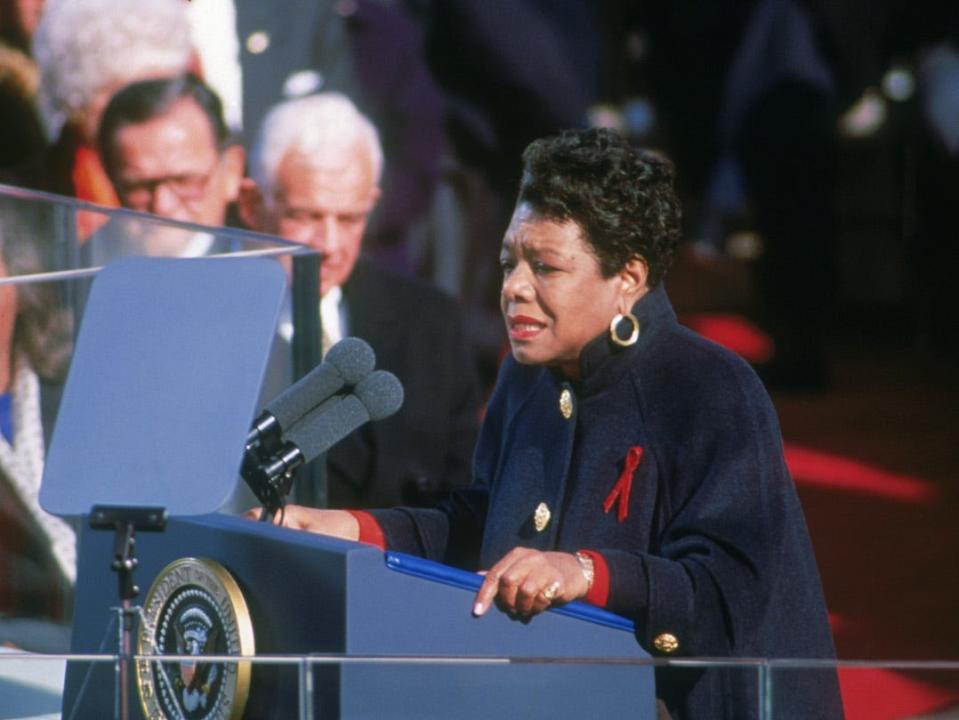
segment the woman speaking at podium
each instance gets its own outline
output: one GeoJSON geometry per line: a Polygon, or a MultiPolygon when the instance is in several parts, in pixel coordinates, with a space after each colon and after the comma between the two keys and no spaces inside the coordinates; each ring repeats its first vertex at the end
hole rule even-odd
{"type": "MultiPolygon", "coordinates": [[[[354,539],[486,573],[472,612],[481,616],[493,605],[524,620],[554,605],[582,599],[634,620],[638,642],[660,657],[833,658],[834,652],[817,570],[801,508],[784,462],[779,425],[771,402],[753,371],[738,357],[679,325],[662,283],[680,235],[680,211],[669,162],[633,148],[612,131],[588,129],[534,142],[526,149],[519,197],[499,253],[503,272],[501,304],[513,355],[504,361],[475,453],[473,483],[434,509],[399,508],[361,512],[287,507],[282,521],[287,526],[354,539]]],[[[658,669],[657,694],[673,718],[752,718],[758,711],[758,687],[754,669],[658,669]]],[[[777,717],[832,718],[843,715],[833,671],[779,673],[775,685],[777,717]]]]}

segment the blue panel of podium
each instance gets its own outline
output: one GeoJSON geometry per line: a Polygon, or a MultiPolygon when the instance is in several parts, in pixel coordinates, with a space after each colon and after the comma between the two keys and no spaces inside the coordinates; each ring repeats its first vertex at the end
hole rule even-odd
{"type": "MultiPolygon", "coordinates": [[[[385,554],[377,549],[219,514],[169,521],[165,532],[137,534],[135,580],[145,590],[171,562],[188,557],[212,559],[224,567],[236,582],[249,610],[257,656],[343,654],[347,662],[313,665],[308,678],[314,692],[313,718],[476,718],[655,717],[652,666],[623,662],[648,657],[636,642],[628,621],[578,603],[540,615],[528,623],[514,621],[494,609],[478,620],[470,614],[478,576],[406,556],[385,554]],[[363,661],[366,656],[397,658],[395,662],[363,661]],[[416,656],[417,662],[402,661],[403,656],[416,656]]],[[[116,652],[117,577],[110,566],[114,540],[112,533],[87,528],[82,533],[72,646],[73,653],[116,652]]],[[[245,718],[295,718],[301,707],[300,673],[296,664],[252,664],[245,718]]],[[[112,664],[73,663],[67,668],[63,717],[104,718],[115,714],[116,676],[112,664]]],[[[194,678],[195,668],[186,662],[170,671],[171,692],[184,692],[182,679],[194,678]]],[[[146,717],[131,677],[131,718],[146,717]]]]}

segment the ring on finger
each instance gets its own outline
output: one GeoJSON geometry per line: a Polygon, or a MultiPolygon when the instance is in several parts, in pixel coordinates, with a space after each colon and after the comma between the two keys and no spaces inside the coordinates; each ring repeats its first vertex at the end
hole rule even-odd
{"type": "Polygon", "coordinates": [[[542,590],[541,594],[544,599],[548,601],[552,601],[555,598],[560,587],[560,582],[556,580],[542,590]]]}

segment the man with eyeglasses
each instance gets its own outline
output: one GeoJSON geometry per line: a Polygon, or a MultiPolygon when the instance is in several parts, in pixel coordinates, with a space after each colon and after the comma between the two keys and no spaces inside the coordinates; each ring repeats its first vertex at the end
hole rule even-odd
{"type": "MultiPolygon", "coordinates": [[[[184,76],[135,82],[123,88],[112,97],[103,114],[98,135],[98,143],[104,166],[123,207],[175,220],[215,227],[225,225],[230,204],[237,199],[244,168],[244,150],[233,139],[224,121],[221,102],[215,93],[195,76],[184,76]]],[[[97,238],[103,246],[92,253],[97,261],[124,254],[139,254],[189,256],[205,254],[213,241],[209,234],[173,228],[138,220],[124,222],[122,231],[97,238]]]]}

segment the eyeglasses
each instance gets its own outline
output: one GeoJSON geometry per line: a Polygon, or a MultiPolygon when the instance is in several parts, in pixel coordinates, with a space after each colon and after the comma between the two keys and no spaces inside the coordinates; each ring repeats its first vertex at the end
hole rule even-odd
{"type": "Polygon", "coordinates": [[[124,204],[135,208],[147,206],[155,196],[159,188],[163,187],[171,192],[184,204],[195,204],[203,199],[210,181],[221,160],[217,158],[210,170],[204,173],[184,173],[148,179],[136,180],[119,180],[115,183],[118,194],[124,200],[124,204]]]}

